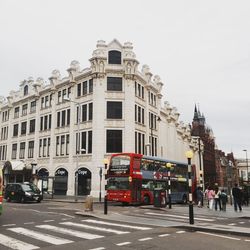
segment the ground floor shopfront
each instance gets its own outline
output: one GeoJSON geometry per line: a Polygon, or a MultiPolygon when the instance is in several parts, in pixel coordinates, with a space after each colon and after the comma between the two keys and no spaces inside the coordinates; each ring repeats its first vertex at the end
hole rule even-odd
{"type": "MultiPolygon", "coordinates": [[[[4,185],[8,183],[13,183],[32,182],[38,186],[45,193],[56,195],[75,195],[75,189],[77,189],[77,194],[80,196],[93,195],[94,197],[98,197],[100,189],[100,178],[98,168],[96,168],[96,171],[93,171],[93,167],[84,165],[85,166],[79,165],[77,172],[75,166],[73,169],[66,164],[62,164],[58,166],[49,165],[43,164],[40,166],[37,164],[33,165],[25,164],[24,162],[10,161],[4,163],[3,167],[4,185]]],[[[104,187],[102,184],[102,190],[104,187]]]]}

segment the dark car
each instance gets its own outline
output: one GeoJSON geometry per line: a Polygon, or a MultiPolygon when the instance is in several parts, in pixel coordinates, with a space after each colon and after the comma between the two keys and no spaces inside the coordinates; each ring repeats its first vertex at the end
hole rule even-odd
{"type": "Polygon", "coordinates": [[[42,200],[42,196],[40,191],[34,184],[30,183],[10,183],[6,185],[5,190],[4,198],[9,202],[13,200],[13,201],[17,201],[23,203],[27,201],[34,201],[39,202],[42,200]]]}

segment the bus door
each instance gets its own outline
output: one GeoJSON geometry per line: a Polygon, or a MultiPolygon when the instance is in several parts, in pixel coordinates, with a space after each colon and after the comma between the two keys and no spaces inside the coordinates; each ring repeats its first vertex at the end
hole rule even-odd
{"type": "Polygon", "coordinates": [[[140,203],[141,201],[141,185],[142,187],[141,179],[133,179],[132,184],[132,193],[131,191],[132,197],[132,202],[135,203],[140,203]]]}

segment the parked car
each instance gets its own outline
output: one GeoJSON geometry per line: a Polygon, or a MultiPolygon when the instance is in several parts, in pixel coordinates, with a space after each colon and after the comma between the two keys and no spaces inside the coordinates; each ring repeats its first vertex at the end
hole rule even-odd
{"type": "Polygon", "coordinates": [[[8,202],[13,201],[17,201],[23,203],[27,201],[32,201],[41,202],[42,198],[41,192],[34,184],[30,183],[8,183],[5,187],[5,192],[4,197],[8,202]]]}

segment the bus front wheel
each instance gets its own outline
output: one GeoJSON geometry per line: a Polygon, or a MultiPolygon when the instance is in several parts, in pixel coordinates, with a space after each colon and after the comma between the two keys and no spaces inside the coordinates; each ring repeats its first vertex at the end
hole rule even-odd
{"type": "Polygon", "coordinates": [[[147,195],[145,195],[143,199],[143,203],[146,205],[149,205],[150,203],[150,197],[147,195]]]}

